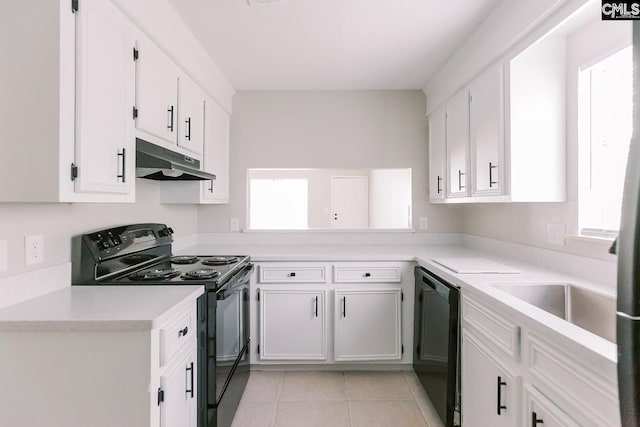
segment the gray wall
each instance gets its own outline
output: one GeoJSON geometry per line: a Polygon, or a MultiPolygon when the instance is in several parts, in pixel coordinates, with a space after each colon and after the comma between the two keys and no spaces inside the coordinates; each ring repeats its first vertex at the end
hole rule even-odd
{"type": "Polygon", "coordinates": [[[197,207],[193,205],[161,205],[158,201],[158,183],[139,179],[135,182],[137,203],[133,204],[66,204],[58,203],[44,204],[32,203],[26,204],[0,203],[0,240],[8,240],[8,271],[0,272],[2,276],[40,268],[70,261],[70,243],[73,236],[92,230],[136,222],[163,222],[171,225],[178,237],[197,232],[197,207]],[[44,263],[26,267],[24,260],[24,237],[30,235],[44,235],[44,263]]]}
{"type": "Polygon", "coordinates": [[[203,232],[228,232],[230,218],[239,218],[243,230],[246,222],[246,169],[253,168],[413,168],[413,224],[418,224],[418,217],[429,217],[429,232],[458,232],[461,227],[460,208],[437,206],[428,204],[428,178],[427,122],[425,116],[425,99],[422,91],[382,91],[320,92],[238,92],[234,98],[234,112],[231,123],[230,178],[230,205],[201,207],[199,211],[199,230],[203,232]]]}

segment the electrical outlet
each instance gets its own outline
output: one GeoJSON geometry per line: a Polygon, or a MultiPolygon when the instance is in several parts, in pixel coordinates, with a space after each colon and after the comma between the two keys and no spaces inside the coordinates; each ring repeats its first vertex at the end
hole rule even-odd
{"type": "Polygon", "coordinates": [[[229,227],[231,232],[239,232],[240,227],[238,218],[231,218],[230,221],[230,227],[229,227]]]}
{"type": "Polygon", "coordinates": [[[30,265],[41,263],[44,261],[44,238],[41,234],[36,236],[25,236],[25,265],[29,266],[30,265]]]}
{"type": "Polygon", "coordinates": [[[561,246],[565,246],[566,224],[547,224],[547,239],[548,243],[561,246]]]}
{"type": "Polygon", "coordinates": [[[8,267],[8,261],[7,263],[8,253],[8,244],[7,240],[0,240],[0,272],[6,271],[8,267]]]}
{"type": "Polygon", "coordinates": [[[428,228],[428,217],[420,217],[419,222],[419,229],[423,230],[427,230],[428,228]]]}

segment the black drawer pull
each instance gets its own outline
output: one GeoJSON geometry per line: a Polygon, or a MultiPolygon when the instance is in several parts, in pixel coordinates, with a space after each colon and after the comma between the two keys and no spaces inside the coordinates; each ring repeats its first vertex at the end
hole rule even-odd
{"type": "Polygon", "coordinates": [[[441,185],[440,185],[442,181],[442,177],[438,175],[437,178],[437,194],[440,194],[442,191],[441,185]]]}
{"type": "Polygon", "coordinates": [[[179,337],[184,336],[186,336],[188,332],[188,327],[186,326],[185,325],[184,329],[179,330],[178,333],[179,337]]]}
{"type": "Polygon", "coordinates": [[[366,277],[371,277],[371,273],[367,272],[363,275],[366,277]]]}
{"type": "Polygon", "coordinates": [[[318,296],[316,296],[315,299],[315,317],[318,317],[318,296]]]}
{"type": "Polygon", "coordinates": [[[186,371],[190,371],[190,384],[191,384],[189,389],[186,389],[186,393],[190,393],[190,397],[194,399],[194,363],[192,362],[191,361],[190,366],[186,367],[186,371]]]}
{"type": "Polygon", "coordinates": [[[296,275],[296,273],[294,272],[290,272],[289,276],[291,277],[295,277],[296,275]]]}
{"type": "Polygon", "coordinates": [[[493,165],[492,162],[489,162],[489,180],[490,188],[494,187],[492,186],[499,183],[497,181],[493,181],[493,178],[492,173],[493,169],[498,167],[498,165],[493,165]]]}
{"type": "Polygon", "coordinates": [[[502,386],[506,386],[507,385],[506,381],[502,381],[502,380],[501,376],[497,376],[497,414],[501,416],[501,411],[507,409],[507,406],[501,404],[502,398],[501,394],[502,388],[502,386]]]}
{"type": "Polygon", "coordinates": [[[174,130],[174,123],[173,125],[174,119],[174,107],[172,104],[167,110],[168,114],[169,112],[169,118],[168,116],[169,122],[169,123],[167,127],[172,133],[174,130]]]}
{"type": "Polygon", "coordinates": [[[544,422],[542,419],[538,419],[537,416],[536,412],[532,412],[532,420],[531,427],[535,427],[539,424],[544,424],[544,422]]]}

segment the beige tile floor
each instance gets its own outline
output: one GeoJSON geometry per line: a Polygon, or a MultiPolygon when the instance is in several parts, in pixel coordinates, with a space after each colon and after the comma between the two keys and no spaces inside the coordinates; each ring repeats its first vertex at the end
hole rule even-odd
{"type": "Polygon", "coordinates": [[[251,376],[234,419],[232,427],[415,427],[437,427],[441,426],[435,415],[433,408],[413,371],[402,372],[376,371],[252,371],[251,376]]]}

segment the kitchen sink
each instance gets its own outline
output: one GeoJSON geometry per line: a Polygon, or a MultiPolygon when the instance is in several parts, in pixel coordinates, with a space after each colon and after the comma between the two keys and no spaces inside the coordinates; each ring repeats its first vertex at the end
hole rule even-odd
{"type": "Polygon", "coordinates": [[[521,300],[593,333],[611,342],[616,343],[616,298],[588,289],[565,283],[542,283],[540,284],[494,284],[493,287],[509,294],[521,300]]]}

